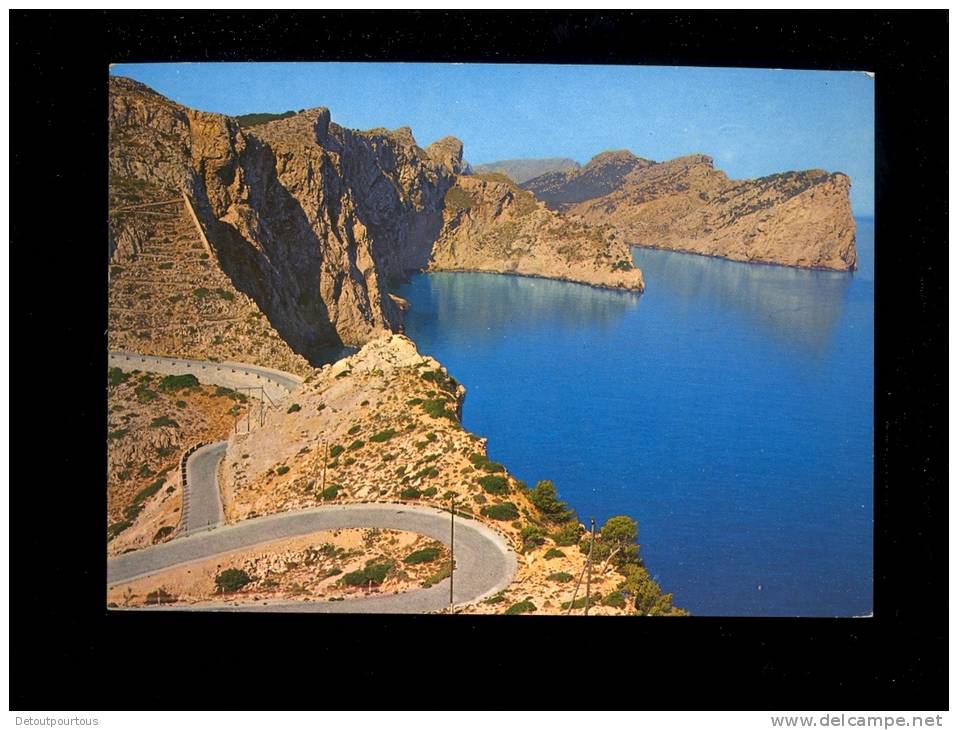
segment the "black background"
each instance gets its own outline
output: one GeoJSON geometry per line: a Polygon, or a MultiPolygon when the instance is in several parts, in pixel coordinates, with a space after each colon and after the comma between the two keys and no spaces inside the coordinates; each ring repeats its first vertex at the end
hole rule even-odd
{"type": "Polygon", "coordinates": [[[947,230],[947,14],[900,12],[382,12],[276,13],[11,11],[11,279],[10,676],[10,709],[534,708],[939,709],[947,708],[947,406],[946,344],[947,230]],[[737,66],[876,71],[876,170],[875,617],[870,619],[708,619],[282,615],[105,612],[105,472],[107,78],[109,62],[266,59],[532,62],[737,66]]]}

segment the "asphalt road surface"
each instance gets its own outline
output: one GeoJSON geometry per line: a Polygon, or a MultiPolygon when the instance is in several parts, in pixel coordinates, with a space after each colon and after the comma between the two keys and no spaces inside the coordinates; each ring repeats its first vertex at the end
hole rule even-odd
{"type": "MultiPolygon", "coordinates": [[[[128,371],[136,369],[164,374],[194,374],[201,383],[218,385],[235,389],[240,388],[263,386],[266,393],[273,401],[278,401],[297,388],[303,382],[298,376],[278,370],[244,363],[224,362],[216,362],[138,354],[130,352],[109,352],[108,365],[128,371]]],[[[258,392],[255,390],[247,394],[258,398],[258,392]]]]}
{"type": "MultiPolygon", "coordinates": [[[[407,530],[450,544],[450,514],[430,507],[377,503],[357,505],[334,505],[267,516],[199,532],[152,547],[127,553],[108,560],[107,577],[111,585],[270,541],[325,530],[352,528],[373,528],[407,530]]],[[[515,555],[500,535],[477,521],[457,518],[455,529],[455,559],[454,603],[460,604],[473,602],[500,591],[512,581],[517,567],[515,555]]],[[[449,578],[434,586],[397,594],[381,594],[335,602],[321,600],[270,602],[251,604],[212,603],[187,607],[180,606],[152,607],[138,610],[215,610],[271,612],[420,613],[437,611],[449,605],[449,578]]]]}
{"type": "Polygon", "coordinates": [[[189,456],[186,463],[187,485],[184,494],[184,504],[182,534],[188,534],[221,524],[224,518],[221,498],[218,487],[217,473],[219,464],[226,452],[227,442],[221,441],[202,447],[189,456]]]}

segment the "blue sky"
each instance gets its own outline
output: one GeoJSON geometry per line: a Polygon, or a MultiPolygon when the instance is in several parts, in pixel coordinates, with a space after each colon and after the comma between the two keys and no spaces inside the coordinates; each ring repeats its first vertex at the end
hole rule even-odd
{"type": "Polygon", "coordinates": [[[570,157],[583,163],[602,150],[626,148],[643,157],[660,160],[697,152],[712,155],[716,164],[734,178],[754,177],[787,170],[814,168],[845,172],[852,178],[852,203],[856,215],[874,214],[874,80],[863,73],[679,67],[362,63],[115,64],[110,73],[131,76],[186,106],[232,115],[327,106],[338,124],[354,128],[410,126],[421,147],[447,134],[459,137],[465,144],[465,158],[474,163],[517,157],[570,157]]]}

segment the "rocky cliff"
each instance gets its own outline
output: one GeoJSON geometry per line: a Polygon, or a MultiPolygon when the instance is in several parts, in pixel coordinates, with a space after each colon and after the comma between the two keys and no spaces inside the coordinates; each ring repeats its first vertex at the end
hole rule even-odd
{"type": "Polygon", "coordinates": [[[356,131],[333,124],[325,107],[305,110],[244,129],[234,118],[186,108],[129,79],[112,77],[110,84],[110,348],[158,354],[243,360],[297,372],[324,361],[332,347],[361,344],[383,333],[401,329],[403,303],[387,294],[387,281],[424,268],[470,269],[551,276],[601,285],[641,289],[641,274],[632,266],[628,250],[601,227],[566,221],[507,180],[462,178],[462,142],[448,136],[422,149],[409,128],[356,131]]]}
{"type": "MultiPolygon", "coordinates": [[[[113,77],[110,87],[110,153],[111,197],[129,207],[187,193],[195,206],[197,215],[212,248],[211,267],[224,273],[239,292],[250,298],[292,350],[313,362],[326,345],[359,344],[382,332],[398,328],[402,312],[385,290],[386,279],[424,265],[443,222],[443,198],[459,171],[462,143],[447,138],[424,150],[418,147],[409,129],[356,132],[332,123],[327,109],[316,108],[246,130],[229,117],[192,110],[174,103],[133,80],[113,77]]],[[[133,242],[148,243],[151,220],[146,209],[132,209],[111,218],[111,253],[133,242]]],[[[150,300],[153,318],[165,319],[165,299],[150,300]]],[[[148,334],[139,348],[148,347],[148,334]]]]}
{"type": "Polygon", "coordinates": [[[560,279],[603,287],[641,291],[643,286],[642,274],[632,263],[629,247],[606,225],[594,225],[570,219],[549,209],[501,173],[461,177],[447,193],[443,228],[433,250],[429,265],[431,270],[500,272],[560,279]]]}
{"type": "Polygon", "coordinates": [[[639,158],[625,151],[600,154],[580,170],[546,175],[523,184],[551,207],[587,224],[610,224],[628,243],[728,258],[735,260],[815,268],[849,270],[856,268],[855,229],[849,198],[850,180],[845,174],[814,170],[782,173],[750,180],[730,180],[706,155],[693,155],[659,163],[639,158]]]}

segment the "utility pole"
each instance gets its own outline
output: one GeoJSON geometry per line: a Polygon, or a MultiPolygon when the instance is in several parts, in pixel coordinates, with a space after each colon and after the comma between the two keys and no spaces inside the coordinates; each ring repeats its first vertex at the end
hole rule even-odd
{"type": "Polygon", "coordinates": [[[450,497],[450,513],[451,517],[450,526],[450,612],[454,605],[453,595],[454,581],[454,570],[455,566],[454,557],[454,528],[455,506],[454,497],[450,497]]]}
{"type": "Polygon", "coordinates": [[[587,578],[586,595],[584,611],[584,615],[588,615],[589,610],[592,566],[592,556],[595,538],[595,519],[591,517],[591,536],[589,553],[587,559],[587,578]]]}
{"type": "Polygon", "coordinates": [[[261,405],[260,412],[260,425],[261,429],[264,426],[265,422],[264,418],[265,414],[265,398],[264,387],[260,386],[261,395],[260,400],[261,405]]]}

